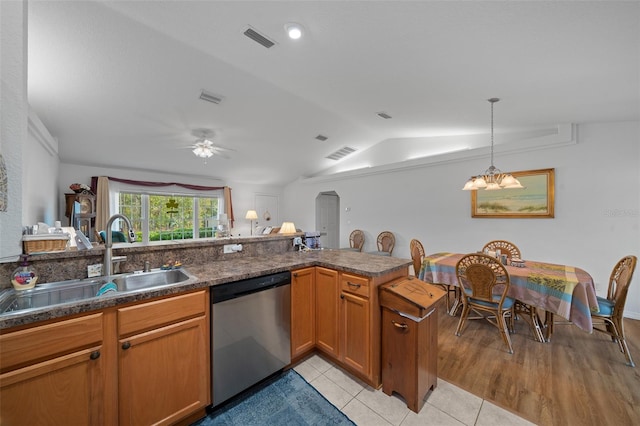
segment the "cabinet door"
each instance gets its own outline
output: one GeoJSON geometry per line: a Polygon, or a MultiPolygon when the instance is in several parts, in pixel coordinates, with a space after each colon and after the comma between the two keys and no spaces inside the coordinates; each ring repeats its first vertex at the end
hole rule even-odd
{"type": "Polygon", "coordinates": [[[291,298],[291,355],[292,359],[299,355],[311,350],[315,344],[315,267],[292,271],[291,298]]]}
{"type": "Polygon", "coordinates": [[[320,267],[316,267],[316,344],[319,349],[328,354],[338,358],[339,354],[339,297],[340,291],[337,271],[320,267]]]}
{"type": "Polygon", "coordinates": [[[208,330],[205,315],[156,329],[119,340],[119,391],[120,425],[173,424],[208,404],[210,399],[209,358],[208,330]]]}
{"type": "Polygon", "coordinates": [[[341,314],[342,338],[341,357],[344,364],[368,377],[371,375],[371,335],[369,314],[370,308],[370,304],[368,299],[346,292],[342,292],[341,314]]]}
{"type": "Polygon", "coordinates": [[[0,396],[1,406],[0,419],[3,425],[104,425],[103,375],[104,363],[100,352],[101,345],[65,355],[5,373],[0,376],[0,396]]]}

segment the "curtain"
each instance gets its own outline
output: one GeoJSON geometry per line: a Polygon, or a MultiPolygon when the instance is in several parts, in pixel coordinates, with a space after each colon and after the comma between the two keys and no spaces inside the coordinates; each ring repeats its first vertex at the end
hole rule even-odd
{"type": "Polygon", "coordinates": [[[227,215],[228,220],[229,218],[229,224],[230,228],[233,228],[234,220],[234,218],[231,197],[231,188],[230,188],[226,186],[224,188],[224,196],[225,212],[227,215]]]}
{"type": "Polygon", "coordinates": [[[96,209],[95,228],[98,232],[106,229],[106,225],[111,215],[109,207],[110,206],[109,197],[109,178],[105,176],[101,176],[97,178],[95,194],[96,194],[96,209]]]}
{"type": "MultiPolygon", "coordinates": [[[[92,177],[91,186],[92,191],[97,194],[97,210],[100,211],[100,205],[103,204],[106,208],[106,216],[103,227],[105,226],[109,216],[108,205],[109,207],[108,196],[108,180],[129,184],[141,186],[156,187],[162,187],[174,185],[188,189],[199,191],[223,190],[224,196],[225,213],[226,213],[230,223],[230,227],[233,227],[234,219],[231,194],[231,188],[227,186],[220,187],[220,186],[213,187],[187,184],[172,182],[163,182],[143,181],[117,178],[113,177],[97,177],[92,177]],[[106,197],[106,202],[99,202],[100,196],[97,191],[99,191],[98,183],[100,178],[104,178],[107,182],[105,188],[106,197]]],[[[96,229],[102,230],[103,229],[98,227],[98,221],[96,217],[96,229]]]]}

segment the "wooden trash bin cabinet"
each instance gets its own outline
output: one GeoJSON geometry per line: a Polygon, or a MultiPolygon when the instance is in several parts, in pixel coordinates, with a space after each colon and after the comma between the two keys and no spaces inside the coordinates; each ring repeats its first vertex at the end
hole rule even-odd
{"type": "Polygon", "coordinates": [[[385,394],[390,395],[395,392],[404,398],[409,409],[417,413],[423,408],[427,394],[437,386],[437,353],[438,349],[437,334],[437,305],[447,293],[439,287],[424,282],[410,275],[380,287],[380,303],[382,310],[382,389],[385,394]]]}

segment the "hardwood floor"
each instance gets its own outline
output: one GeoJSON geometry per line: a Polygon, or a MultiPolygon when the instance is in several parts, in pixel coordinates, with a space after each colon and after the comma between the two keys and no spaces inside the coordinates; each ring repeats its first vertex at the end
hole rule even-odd
{"type": "Polygon", "coordinates": [[[626,365],[625,357],[607,335],[595,332],[590,335],[571,324],[556,324],[551,342],[543,344],[534,341],[527,323],[521,319],[517,321],[512,339],[514,354],[509,354],[496,328],[485,321],[469,321],[460,337],[453,335],[459,318],[447,315],[441,305],[439,313],[439,333],[438,377],[540,425],[640,425],[640,320],[624,319],[625,330],[631,354],[638,367],[633,368],[626,365]]]}

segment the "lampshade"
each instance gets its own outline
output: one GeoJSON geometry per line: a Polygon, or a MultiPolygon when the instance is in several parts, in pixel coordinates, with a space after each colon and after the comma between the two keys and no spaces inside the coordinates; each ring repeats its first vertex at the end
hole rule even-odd
{"type": "Polygon", "coordinates": [[[283,222],[283,223],[278,233],[281,234],[292,234],[297,232],[297,231],[293,222],[283,222]]]}
{"type": "Polygon", "coordinates": [[[245,219],[254,220],[258,219],[258,216],[256,211],[254,210],[248,210],[246,214],[245,219]]]}

